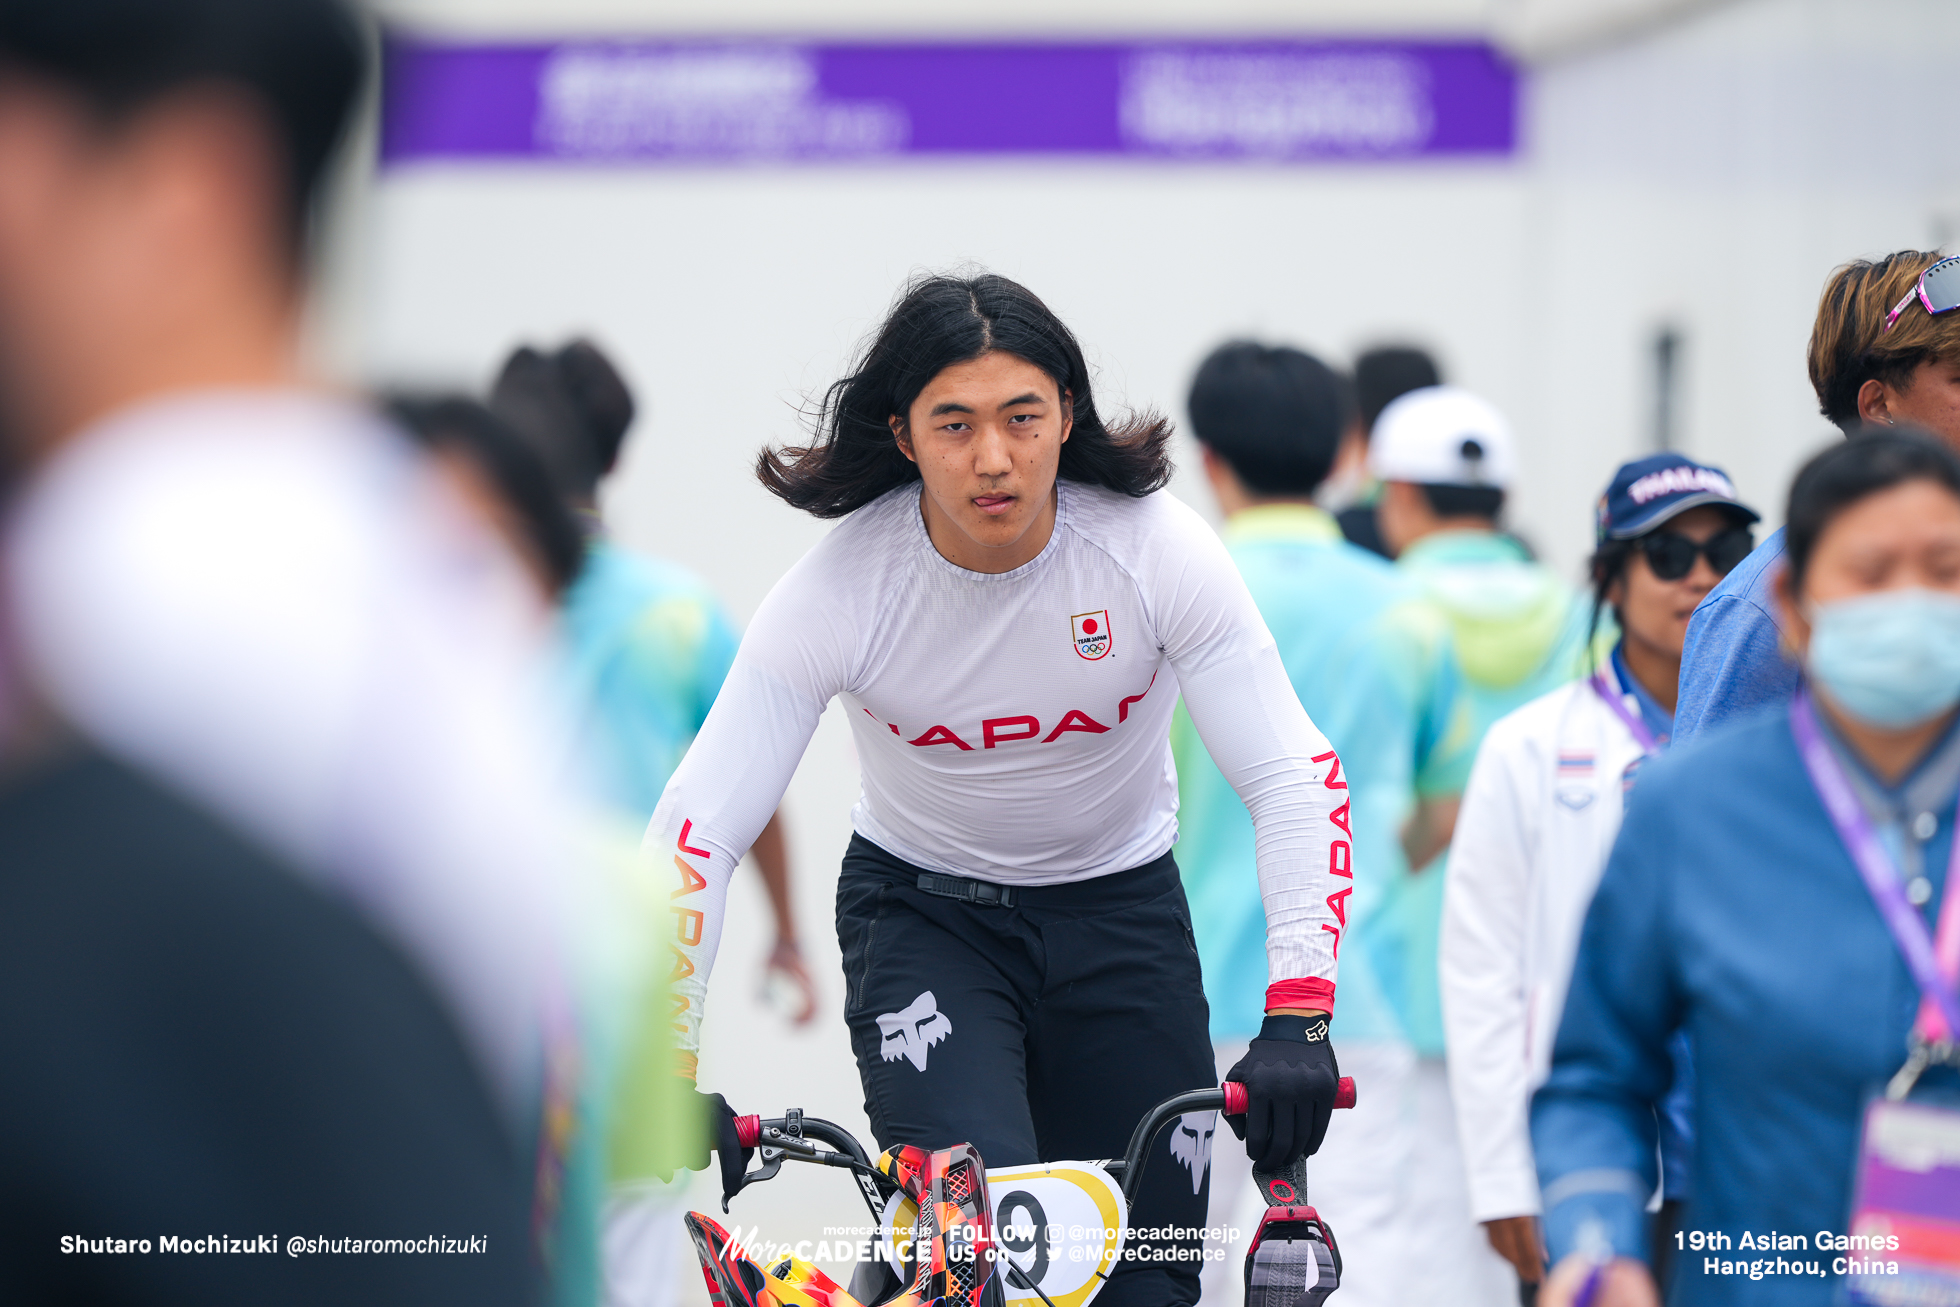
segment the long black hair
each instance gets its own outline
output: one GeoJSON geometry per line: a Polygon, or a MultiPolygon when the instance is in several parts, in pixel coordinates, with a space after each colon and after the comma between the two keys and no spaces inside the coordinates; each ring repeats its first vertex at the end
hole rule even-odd
{"type": "Polygon", "coordinates": [[[850,374],[833,384],[813,410],[814,440],[810,445],[763,449],[755,468],[763,485],[786,502],[823,519],[843,516],[898,486],[919,480],[918,468],[900,451],[889,421],[894,414],[903,419],[928,382],[946,368],[998,351],[1018,357],[1048,374],[1072,413],[1072,432],[1061,448],[1059,476],[1140,497],[1161,488],[1171,476],[1169,421],[1147,411],[1108,425],[1096,411],[1087,364],[1072,332],[1030,290],[1002,276],[983,274],[971,277],[924,275],[909,282],[850,374]]]}

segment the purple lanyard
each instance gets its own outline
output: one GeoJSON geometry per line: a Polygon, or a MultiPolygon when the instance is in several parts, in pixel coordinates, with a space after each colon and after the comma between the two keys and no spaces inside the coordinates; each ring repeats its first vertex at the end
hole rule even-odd
{"type": "MultiPolygon", "coordinates": [[[[1949,976],[1943,976],[1934,943],[1919,912],[1908,902],[1898,872],[1832,750],[1822,736],[1807,691],[1799,687],[1791,709],[1791,728],[1808,774],[1840,838],[1854,862],[1900,950],[1924,998],[1914,1030],[1930,1042],[1949,1041],[1960,1028],[1960,1005],[1949,976]]],[[[1939,923],[1940,954],[1953,955],[1960,946],[1960,893],[1944,893],[1939,923]]]]}
{"type": "Polygon", "coordinates": [[[1641,717],[1626,707],[1623,693],[1618,686],[1609,680],[1603,670],[1595,670],[1588,683],[1605,704],[1629,730],[1646,755],[1651,756],[1659,749],[1658,740],[1641,717]]]}

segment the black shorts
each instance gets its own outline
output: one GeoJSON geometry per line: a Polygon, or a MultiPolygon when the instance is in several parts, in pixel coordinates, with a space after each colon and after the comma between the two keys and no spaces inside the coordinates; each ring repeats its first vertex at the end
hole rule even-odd
{"type": "MultiPolygon", "coordinates": [[[[1150,1107],[1176,1094],[1217,1084],[1199,963],[1178,871],[1170,854],[1135,869],[1064,885],[1013,888],[1013,906],[987,906],[928,894],[917,887],[921,870],[855,834],[842,863],[836,919],[847,984],[845,1011],[866,1096],[866,1111],[880,1147],[973,1145],[989,1167],[1122,1157],[1134,1127],[1150,1107]]],[[[1212,1118],[1164,1129],[1150,1152],[1130,1223],[1133,1229],[1205,1226],[1212,1118]]],[[[1141,1256],[1125,1259],[1098,1300],[1098,1307],[1161,1307],[1198,1302],[1198,1239],[1131,1241],[1141,1256]]]]}

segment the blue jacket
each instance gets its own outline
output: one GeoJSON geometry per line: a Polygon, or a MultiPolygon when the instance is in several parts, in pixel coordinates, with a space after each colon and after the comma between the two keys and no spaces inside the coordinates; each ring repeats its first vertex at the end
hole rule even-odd
{"type": "Polygon", "coordinates": [[[1788,700],[1798,681],[1798,668],[1780,649],[1780,611],[1773,591],[1785,553],[1784,531],[1780,528],[1769,536],[1699,604],[1691,619],[1683,652],[1673,741],[1681,745],[1707,729],[1767,705],[1788,700]]]}
{"type": "MultiPolygon", "coordinates": [[[[1901,1066],[1919,995],[1895,944],[1808,780],[1792,737],[1785,704],[1676,747],[1644,768],[1585,924],[1549,1077],[1533,1100],[1532,1132],[1545,1206],[1545,1233],[1554,1259],[1574,1250],[1590,1218],[1624,1256],[1646,1256],[1644,1205],[1654,1183],[1655,1109],[1670,1081],[1669,1039],[1685,1028],[1696,1051],[1694,1191],[1682,1228],[1724,1233],[1739,1245],[1719,1254],[1679,1251],[1671,1303],[1828,1305],[1835,1278],[1710,1274],[1706,1259],[1748,1262],[1761,1254],[1739,1246],[1744,1232],[1803,1235],[1810,1251],[1769,1253],[1829,1265],[1834,1252],[1816,1252],[1817,1231],[1845,1232],[1849,1214],[1861,1103],[1901,1066]]],[[[1932,929],[1953,839],[1953,801],[1948,798],[1924,855],[1935,893],[1925,910],[1932,929]]],[[[1952,1088],[1955,1076],[1930,1072],[1922,1085],[1952,1088]]]]}

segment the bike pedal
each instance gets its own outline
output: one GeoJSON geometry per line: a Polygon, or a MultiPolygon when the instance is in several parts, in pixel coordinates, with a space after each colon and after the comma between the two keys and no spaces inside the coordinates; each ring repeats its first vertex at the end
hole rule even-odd
{"type": "Polygon", "coordinates": [[[1274,1206],[1265,1213],[1248,1252],[1245,1267],[1246,1307],[1319,1307],[1340,1284],[1341,1263],[1331,1233],[1313,1208],[1274,1206]]]}

